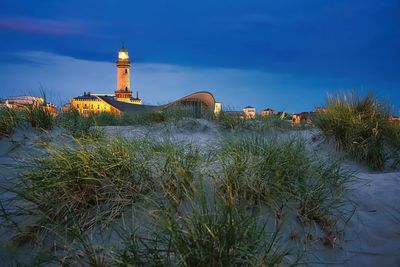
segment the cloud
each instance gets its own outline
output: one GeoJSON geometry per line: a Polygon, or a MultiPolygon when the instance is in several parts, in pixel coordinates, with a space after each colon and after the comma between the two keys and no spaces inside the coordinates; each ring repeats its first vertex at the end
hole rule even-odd
{"type": "Polygon", "coordinates": [[[61,36],[78,35],[91,35],[88,28],[87,24],[81,21],[75,20],[66,20],[44,19],[29,17],[18,17],[2,16],[0,19],[0,29],[12,30],[15,31],[40,34],[61,36]]]}

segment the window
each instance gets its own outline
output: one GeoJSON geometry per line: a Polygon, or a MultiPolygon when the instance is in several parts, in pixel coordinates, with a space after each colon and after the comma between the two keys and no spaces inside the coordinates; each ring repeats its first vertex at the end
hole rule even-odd
{"type": "Polygon", "coordinates": [[[129,90],[128,89],[128,87],[125,87],[125,91],[129,90]]]}
{"type": "Polygon", "coordinates": [[[99,106],[98,104],[97,109],[100,109],[100,105],[99,106]]]}
{"type": "Polygon", "coordinates": [[[76,105],[79,110],[79,104],[76,105]]]}
{"type": "Polygon", "coordinates": [[[92,103],[90,108],[93,109],[93,105],[92,103]]]}
{"type": "Polygon", "coordinates": [[[125,68],[125,74],[129,73],[128,72],[127,68],[126,70],[125,68]]]}

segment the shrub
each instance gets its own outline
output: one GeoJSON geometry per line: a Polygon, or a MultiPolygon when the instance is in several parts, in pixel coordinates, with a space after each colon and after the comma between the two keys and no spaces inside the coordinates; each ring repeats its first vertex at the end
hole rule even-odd
{"type": "Polygon", "coordinates": [[[322,133],[328,138],[334,138],[339,148],[344,150],[353,158],[360,161],[365,161],[370,168],[382,170],[385,166],[385,164],[389,158],[386,148],[386,137],[391,126],[389,108],[385,105],[380,103],[371,95],[364,97],[357,97],[350,94],[341,96],[329,97],[328,102],[324,110],[317,113],[315,117],[314,124],[321,129],[322,133]]]}

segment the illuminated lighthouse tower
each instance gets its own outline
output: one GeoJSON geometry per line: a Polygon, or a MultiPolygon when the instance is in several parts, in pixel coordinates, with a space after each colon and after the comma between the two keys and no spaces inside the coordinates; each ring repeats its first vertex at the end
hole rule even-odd
{"type": "Polygon", "coordinates": [[[136,93],[136,98],[132,98],[132,91],[130,85],[130,60],[128,55],[128,51],[122,46],[118,53],[118,60],[116,61],[117,69],[117,87],[115,92],[115,96],[116,100],[136,104],[141,104],[141,101],[138,96],[138,93],[136,93]]]}

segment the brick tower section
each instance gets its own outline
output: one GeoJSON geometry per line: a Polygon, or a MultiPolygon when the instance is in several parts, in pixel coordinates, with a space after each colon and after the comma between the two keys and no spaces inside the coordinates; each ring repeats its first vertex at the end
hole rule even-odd
{"type": "Polygon", "coordinates": [[[115,96],[117,99],[124,100],[128,100],[132,97],[132,93],[130,85],[130,66],[131,66],[128,54],[128,51],[123,47],[119,50],[118,55],[118,60],[116,61],[117,69],[117,87],[115,92],[115,96]]]}

